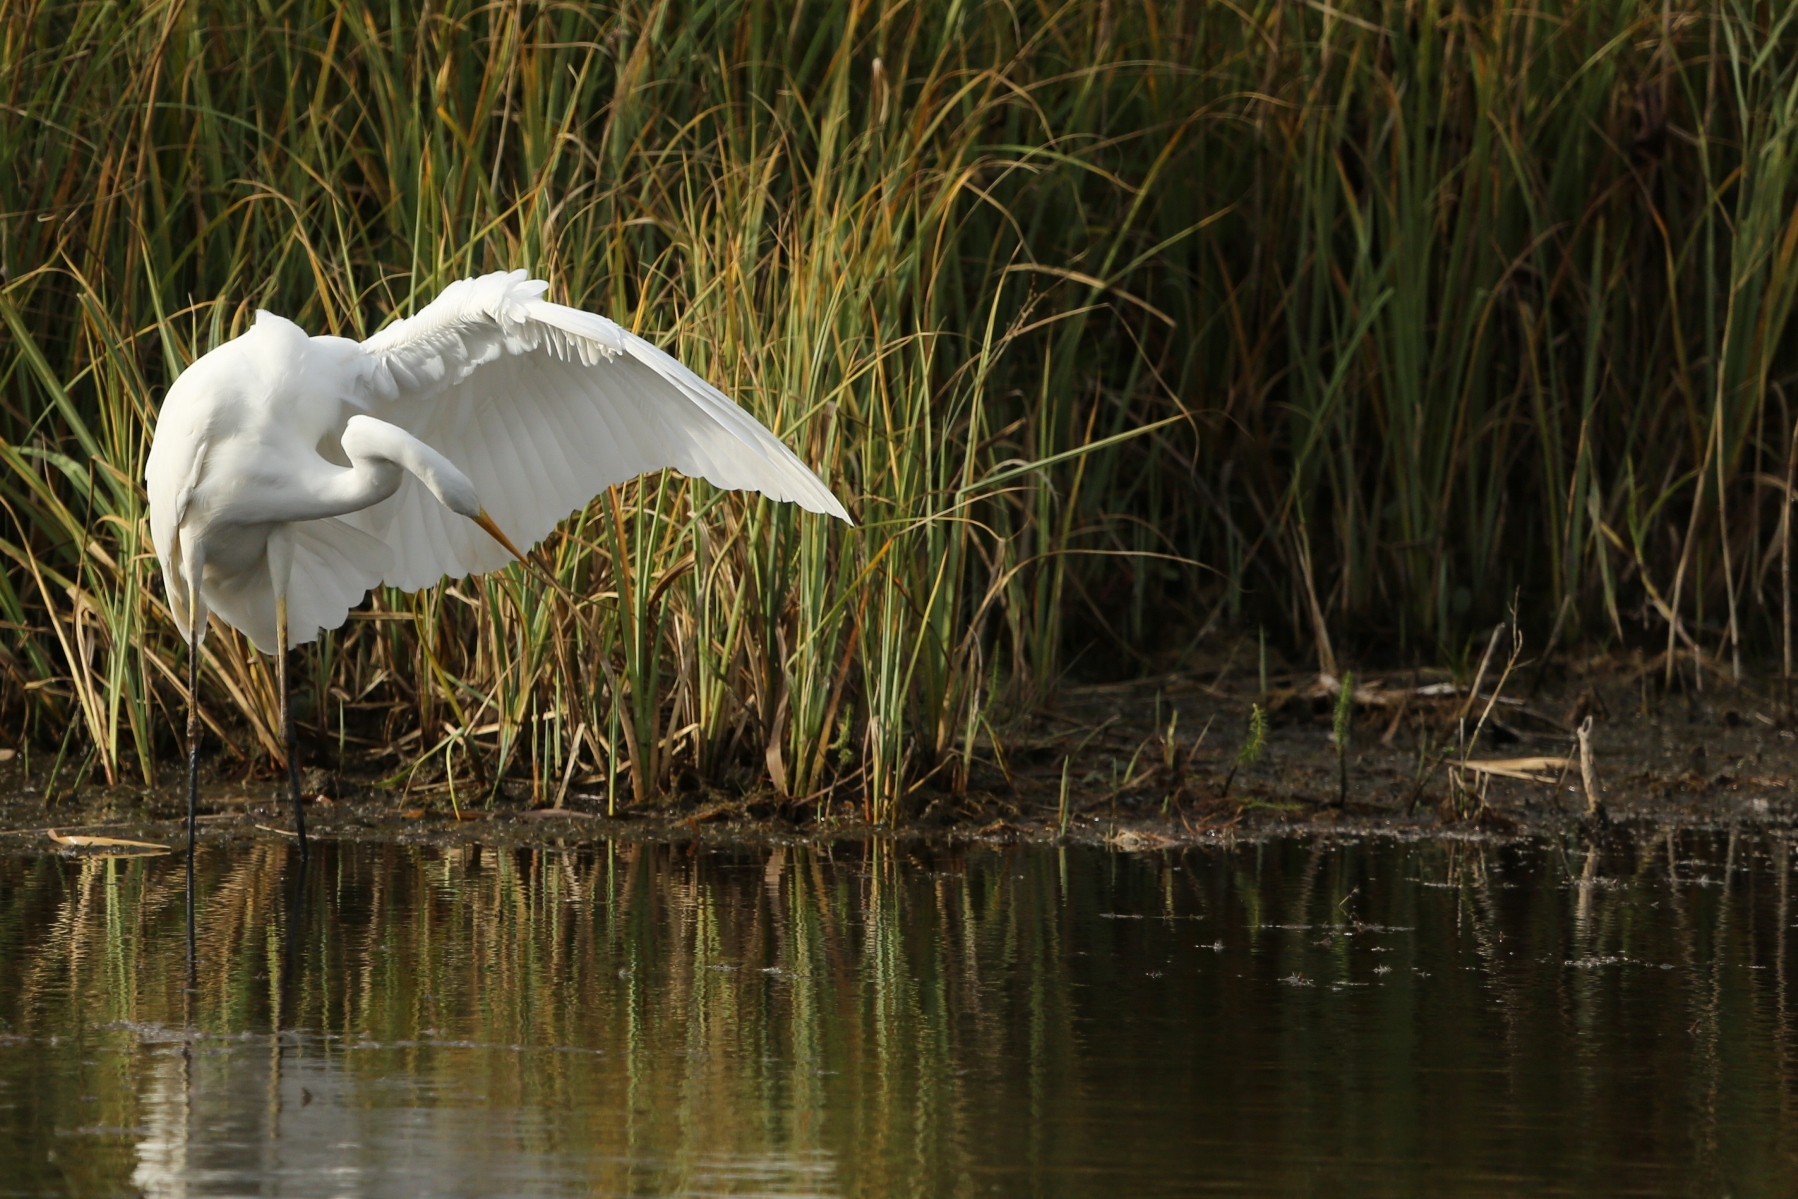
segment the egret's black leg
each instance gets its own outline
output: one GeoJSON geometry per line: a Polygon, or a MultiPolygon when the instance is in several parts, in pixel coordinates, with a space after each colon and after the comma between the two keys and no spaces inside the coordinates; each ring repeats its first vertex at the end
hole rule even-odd
{"type": "Polygon", "coordinates": [[[284,598],[277,601],[277,636],[276,669],[279,694],[279,716],[286,755],[289,786],[294,813],[296,834],[301,858],[307,857],[308,846],[302,797],[300,792],[297,744],[290,706],[287,667],[288,649],[287,606],[284,598]]]}
{"type": "Polygon", "coordinates": [[[200,645],[196,629],[189,642],[188,669],[188,685],[189,695],[187,729],[188,748],[187,767],[186,932],[187,963],[191,986],[196,968],[195,896],[195,851],[197,828],[197,785],[200,733],[198,689],[200,645]]]}

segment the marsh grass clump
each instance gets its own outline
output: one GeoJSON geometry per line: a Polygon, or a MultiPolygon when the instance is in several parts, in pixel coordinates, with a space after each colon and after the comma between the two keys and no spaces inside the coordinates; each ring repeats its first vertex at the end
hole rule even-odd
{"type": "MultiPolygon", "coordinates": [[[[382,594],[300,660],[296,715],[312,752],[372,763],[391,787],[484,803],[505,788],[547,805],[572,792],[622,807],[692,788],[773,789],[795,804],[857,802],[872,820],[901,819],[924,786],[964,790],[1009,718],[1043,699],[1087,644],[1128,668],[1166,660],[1205,629],[1261,627],[1333,669],[1335,645],[1441,660],[1514,592],[1554,643],[1625,639],[1658,656],[1659,677],[1729,668],[1787,636],[1789,542],[1777,479],[1791,476],[1795,360],[1787,327],[1798,285],[1798,26],[1773,9],[1635,0],[1490,6],[1123,4],[1086,0],[1043,8],[937,2],[375,6],[50,0],[0,6],[0,150],[13,167],[0,180],[0,709],[9,739],[107,781],[151,780],[176,751],[181,657],[148,550],[140,477],[156,406],[171,377],[269,307],[316,331],[363,337],[464,274],[520,266],[551,280],[554,298],[602,312],[664,344],[743,403],[851,501],[853,531],[667,473],[614,487],[538,550],[559,591],[510,573],[382,594]]],[[[208,732],[234,774],[268,767],[282,752],[270,666],[222,629],[207,641],[199,698],[208,732]]]]}
{"type": "Polygon", "coordinates": [[[1259,704],[1251,704],[1245,735],[1219,793],[1219,798],[1226,798],[1237,774],[1243,768],[1254,765],[1261,758],[1266,746],[1268,729],[1267,716],[1259,704]]]}

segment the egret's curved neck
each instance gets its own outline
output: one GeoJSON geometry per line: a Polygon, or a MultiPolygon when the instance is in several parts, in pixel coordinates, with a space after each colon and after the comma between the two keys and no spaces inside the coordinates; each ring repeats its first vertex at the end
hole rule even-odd
{"type": "Polygon", "coordinates": [[[438,452],[398,426],[359,414],[348,421],[340,442],[352,465],[348,468],[332,468],[327,475],[315,478],[309,488],[305,510],[285,517],[291,521],[336,517],[360,511],[386,500],[397,492],[407,472],[415,476],[449,509],[472,518],[482,511],[473,487],[465,475],[438,452]]]}
{"type": "Polygon", "coordinates": [[[388,457],[354,453],[345,445],[352,464],[349,468],[334,468],[327,474],[311,478],[305,509],[286,516],[289,522],[342,516],[368,508],[385,500],[397,492],[405,477],[401,465],[388,457]]]}
{"type": "Polygon", "coordinates": [[[394,464],[418,478],[437,499],[453,512],[473,518],[482,511],[472,483],[462,472],[438,451],[398,426],[362,414],[348,420],[341,443],[352,461],[383,461],[394,464]]]}

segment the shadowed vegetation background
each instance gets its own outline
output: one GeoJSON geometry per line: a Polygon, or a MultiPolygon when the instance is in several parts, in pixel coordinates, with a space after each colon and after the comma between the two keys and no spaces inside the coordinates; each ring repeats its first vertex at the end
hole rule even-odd
{"type": "MultiPolygon", "coordinates": [[[[963,787],[998,718],[1043,698],[1071,665],[1176,665],[1205,634],[1258,626],[1332,670],[1338,652],[1452,661],[1516,592],[1536,641],[1644,644],[1684,669],[1786,647],[1786,524],[1793,446],[1786,340],[1798,255],[1798,36],[1791,6],[1589,4],[765,3],[372,7],[318,3],[18,3],[0,2],[0,262],[4,709],[16,737],[114,779],[149,778],[174,749],[181,655],[148,546],[139,478],[161,391],[182,366],[271,307],[315,330],[363,336],[468,272],[523,266],[552,281],[552,297],[608,314],[664,343],[787,438],[850,503],[855,531],[668,475],[604,495],[543,550],[580,609],[508,574],[372,599],[365,613],[306,655],[303,720],[320,752],[377,756],[397,785],[489,787],[509,776],[546,801],[571,782],[620,803],[696,781],[865,800],[874,818],[897,818],[918,785],[963,787]]],[[[203,680],[206,718],[238,770],[278,755],[270,671],[235,634],[214,629],[203,680]]]]}

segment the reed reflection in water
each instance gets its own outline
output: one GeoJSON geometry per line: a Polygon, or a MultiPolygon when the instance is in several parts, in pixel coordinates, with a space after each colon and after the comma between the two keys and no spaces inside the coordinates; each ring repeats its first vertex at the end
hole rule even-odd
{"type": "Polygon", "coordinates": [[[280,845],[203,846],[199,858],[197,979],[187,987],[181,861],[0,857],[0,1195],[1179,1194],[1231,1188],[1269,1194],[1789,1193],[1798,1174],[1798,1073],[1790,1005],[1790,850],[1783,840],[1687,832],[1607,848],[1297,842],[1153,855],[1047,848],[913,849],[882,842],[718,852],[620,843],[512,850],[324,842],[306,870],[280,845]]]}

